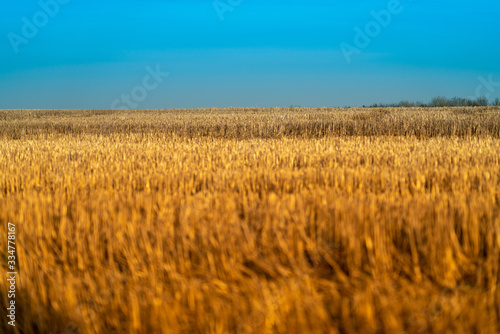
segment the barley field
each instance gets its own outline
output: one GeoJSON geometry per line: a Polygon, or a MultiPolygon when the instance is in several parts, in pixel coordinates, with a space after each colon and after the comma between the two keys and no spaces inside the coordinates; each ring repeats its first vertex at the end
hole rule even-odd
{"type": "Polygon", "coordinates": [[[94,111],[34,110],[0,111],[0,272],[1,332],[71,334],[100,333],[500,333],[500,107],[470,108],[307,109],[303,108],[94,111]],[[7,325],[7,222],[16,223],[17,262],[16,327],[7,325]]]}

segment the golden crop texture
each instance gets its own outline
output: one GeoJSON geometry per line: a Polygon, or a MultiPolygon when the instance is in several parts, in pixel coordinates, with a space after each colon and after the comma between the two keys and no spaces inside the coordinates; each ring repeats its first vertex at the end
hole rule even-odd
{"type": "Polygon", "coordinates": [[[15,223],[19,277],[16,296],[17,313],[15,333],[398,333],[500,333],[500,108],[341,109],[235,109],[92,111],[0,111],[0,274],[1,332],[13,331],[4,314],[7,304],[7,222],[15,223]]]}

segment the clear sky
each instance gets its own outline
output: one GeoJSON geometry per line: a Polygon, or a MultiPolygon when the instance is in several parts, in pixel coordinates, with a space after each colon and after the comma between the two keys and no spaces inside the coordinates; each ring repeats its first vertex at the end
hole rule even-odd
{"type": "Polygon", "coordinates": [[[0,108],[68,108],[72,109],[109,108],[177,108],[241,106],[256,107],[291,106],[318,107],[353,106],[377,102],[426,101],[436,95],[470,97],[480,94],[492,99],[500,96],[500,2],[491,0],[464,1],[398,0],[381,1],[217,0],[168,1],[150,0],[50,0],[32,1],[6,1],[0,14],[0,108]]]}

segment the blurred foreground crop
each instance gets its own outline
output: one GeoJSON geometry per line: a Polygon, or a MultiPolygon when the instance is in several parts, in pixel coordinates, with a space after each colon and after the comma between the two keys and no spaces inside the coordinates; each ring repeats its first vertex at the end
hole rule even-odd
{"type": "MultiPolygon", "coordinates": [[[[230,109],[127,111],[0,111],[0,275],[7,276],[7,222],[16,223],[19,277],[16,330],[20,333],[496,333],[500,332],[500,108],[491,107],[474,108],[348,109],[230,109]]],[[[0,303],[6,308],[7,281],[0,283],[0,303]]],[[[4,314],[0,318],[0,332],[12,331],[4,314]]]]}

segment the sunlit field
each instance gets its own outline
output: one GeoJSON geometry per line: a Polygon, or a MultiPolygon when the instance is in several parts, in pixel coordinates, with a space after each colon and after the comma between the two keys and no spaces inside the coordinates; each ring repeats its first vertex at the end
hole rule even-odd
{"type": "MultiPolygon", "coordinates": [[[[16,333],[398,333],[500,333],[500,107],[469,108],[307,109],[303,108],[98,111],[0,111],[0,275],[7,278],[7,222],[16,223],[17,262],[16,333]]],[[[4,278],[0,287],[1,308],[6,310],[8,285],[4,278]]],[[[0,320],[0,332],[12,331],[4,311],[0,320]]]]}

